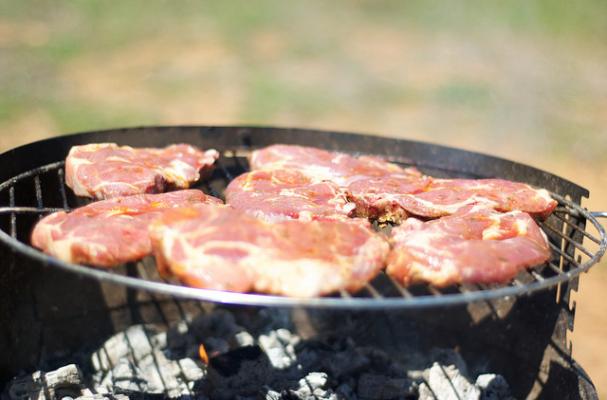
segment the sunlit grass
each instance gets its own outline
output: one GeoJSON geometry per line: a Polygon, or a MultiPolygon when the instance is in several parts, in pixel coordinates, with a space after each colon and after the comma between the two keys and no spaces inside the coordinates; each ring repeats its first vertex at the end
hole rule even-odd
{"type": "MultiPolygon", "coordinates": [[[[578,143],[581,134],[591,149],[601,149],[604,143],[599,134],[605,130],[600,121],[601,108],[579,120],[563,112],[572,97],[591,103],[596,98],[566,65],[546,76],[553,81],[534,81],[533,74],[544,75],[534,64],[517,66],[518,45],[536,46],[539,54],[556,64],[568,59],[558,52],[562,43],[574,43],[605,60],[607,56],[607,1],[560,2],[544,0],[427,2],[423,1],[334,1],[283,2],[278,0],[246,1],[130,1],[106,3],[81,0],[67,2],[35,1],[0,2],[0,95],[0,129],[16,119],[26,118],[31,109],[44,109],[59,129],[74,130],[130,124],[163,122],[165,107],[193,96],[203,97],[206,87],[222,88],[217,82],[237,86],[239,111],[233,114],[234,123],[249,121],[271,124],[274,120],[311,123],[341,115],[370,115],[380,131],[384,110],[435,110],[437,119],[422,124],[420,129],[439,130],[442,116],[459,111],[468,120],[477,118],[485,136],[512,135],[529,136],[531,131],[538,143],[547,138],[557,143],[553,149],[562,153],[578,143]],[[491,64],[493,55],[513,54],[511,64],[497,70],[502,76],[477,78],[451,63],[470,55],[458,54],[437,57],[438,72],[420,81],[415,78],[426,72],[412,62],[405,68],[387,71],[371,69],[396,50],[398,59],[415,60],[419,54],[394,46],[373,60],[353,57],[354,40],[365,40],[365,33],[384,32],[363,45],[371,49],[386,42],[415,41],[417,49],[427,47],[430,55],[435,38],[445,37],[455,44],[469,45],[480,61],[491,64]],[[125,64],[149,74],[135,90],[144,90],[149,101],[144,104],[111,104],[112,90],[97,99],[83,96],[65,71],[86,56],[96,61],[86,64],[99,77],[108,61],[120,72],[120,54],[125,64]],[[192,42],[192,51],[203,51],[197,45],[202,37],[214,39],[234,66],[234,72],[225,72],[225,63],[218,62],[216,69],[195,70],[186,75],[163,69],[179,56],[172,52],[172,45],[192,42]],[[160,65],[137,64],[126,49],[152,43],[160,37],[167,43],[153,60],[160,65]],[[310,69],[318,68],[318,77],[310,69]]],[[[587,150],[589,157],[600,157],[601,151],[587,150]]],[[[212,97],[202,103],[213,103],[212,97]]],[[[461,130],[459,126],[445,128],[461,130]]]]}

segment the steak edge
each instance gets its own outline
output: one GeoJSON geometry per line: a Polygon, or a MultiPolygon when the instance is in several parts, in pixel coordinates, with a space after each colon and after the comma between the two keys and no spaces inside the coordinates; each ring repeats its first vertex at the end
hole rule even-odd
{"type": "Polygon", "coordinates": [[[154,251],[161,273],[173,275],[189,286],[238,292],[257,292],[296,297],[312,297],[332,293],[339,290],[356,291],[378,274],[383,267],[389,250],[389,244],[380,236],[356,221],[306,221],[291,220],[269,223],[227,206],[215,207],[201,206],[177,209],[166,213],[150,227],[154,251]]]}
{"type": "Polygon", "coordinates": [[[147,193],[159,193],[175,188],[184,189],[199,179],[202,172],[207,174],[220,154],[214,149],[203,151],[193,146],[185,144],[176,144],[161,148],[135,148],[128,146],[119,146],[114,143],[96,143],[72,147],[65,161],[65,177],[67,186],[71,188],[76,195],[98,199],[105,199],[122,196],[147,193]]]}
{"type": "Polygon", "coordinates": [[[417,283],[428,283],[438,287],[442,287],[459,283],[507,283],[523,269],[543,263],[549,259],[551,254],[546,237],[537,224],[529,214],[519,211],[502,213],[480,206],[471,206],[453,215],[426,222],[413,218],[406,220],[404,224],[393,229],[391,234],[392,250],[388,260],[387,273],[405,285],[417,283]]]}
{"type": "Polygon", "coordinates": [[[144,194],[110,199],[91,203],[68,213],[62,211],[51,214],[40,220],[35,226],[31,236],[31,243],[35,247],[66,262],[85,264],[109,268],[126,262],[135,261],[151,254],[151,244],[148,232],[148,225],[168,209],[201,203],[221,204],[221,200],[209,196],[198,190],[191,189],[160,194],[144,194]]]}

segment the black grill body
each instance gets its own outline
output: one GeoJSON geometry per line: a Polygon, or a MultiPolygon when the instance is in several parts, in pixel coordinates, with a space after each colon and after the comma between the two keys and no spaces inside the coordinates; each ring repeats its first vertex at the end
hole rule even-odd
{"type": "MultiPolygon", "coordinates": [[[[368,340],[384,346],[387,334],[393,342],[414,341],[421,350],[435,346],[458,348],[465,359],[479,365],[485,363],[490,369],[505,376],[517,397],[570,398],[595,399],[596,393],[591,381],[571,357],[571,343],[567,341],[567,332],[573,329],[574,305],[570,306],[570,292],[577,289],[577,278],[559,286],[517,298],[504,298],[451,306],[386,311],[326,310],[295,310],[310,313],[309,321],[320,329],[330,329],[348,319],[362,319],[369,322],[368,340]]],[[[157,318],[146,311],[152,297],[147,293],[108,283],[82,277],[38,262],[3,243],[0,250],[0,387],[12,376],[66,360],[75,352],[98,345],[110,335],[142,320],[157,318]]],[[[545,188],[579,204],[589,191],[571,182],[535,168],[494,157],[425,143],[354,134],[299,129],[235,127],[152,127],[120,129],[57,137],[17,148],[0,155],[0,183],[25,172],[64,159],[71,146],[88,143],[109,142],[140,147],[159,147],[182,142],[223,151],[262,147],[276,143],[300,144],[353,153],[378,155],[416,166],[429,175],[443,177],[488,178],[497,177],[520,181],[545,188]]],[[[8,191],[0,192],[0,206],[38,206],[36,187],[16,185],[12,198],[8,191]]],[[[6,214],[0,217],[0,228],[6,232],[14,230],[17,238],[26,242],[37,215],[22,217],[16,227],[6,214]]],[[[42,177],[40,183],[45,207],[61,207],[61,193],[44,189],[57,184],[42,177]]],[[[228,173],[236,175],[243,170],[237,165],[226,165],[228,173]]],[[[166,296],[154,295],[153,300],[161,303],[174,300],[166,296]]],[[[222,191],[221,187],[212,180],[206,191],[222,191]]],[[[68,193],[69,206],[77,206],[80,201],[68,193]]],[[[572,231],[567,234],[581,242],[580,232],[572,231]]],[[[576,223],[583,227],[585,221],[581,218],[576,223]]]]}

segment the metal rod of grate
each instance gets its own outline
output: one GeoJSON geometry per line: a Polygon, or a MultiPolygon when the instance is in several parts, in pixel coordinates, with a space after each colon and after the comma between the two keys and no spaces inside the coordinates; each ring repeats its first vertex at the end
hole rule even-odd
{"type": "MultiPolygon", "coordinates": [[[[9,191],[9,205],[0,207],[0,215],[10,215],[9,232],[0,231],[0,240],[24,254],[45,264],[89,277],[124,285],[138,289],[180,297],[220,303],[274,306],[306,306],[313,307],[377,309],[382,308],[411,308],[458,304],[527,294],[563,283],[586,271],[601,258],[607,246],[605,231],[592,214],[578,205],[560,196],[553,194],[559,205],[555,213],[546,221],[539,223],[552,240],[553,259],[542,266],[523,272],[507,285],[457,285],[442,289],[426,285],[422,285],[406,288],[384,272],[357,293],[341,292],[331,297],[299,299],[268,295],[226,292],[188,287],[159,277],[154,262],[138,263],[139,276],[127,276],[124,267],[106,270],[66,263],[38,251],[25,242],[17,239],[17,220],[22,216],[31,215],[40,216],[60,210],[70,211],[68,192],[65,185],[63,165],[61,161],[28,171],[0,184],[0,192],[9,191]],[[33,184],[35,207],[16,205],[16,190],[33,184]],[[44,205],[45,191],[56,190],[62,206],[49,207],[44,205]],[[594,251],[589,249],[566,232],[579,232],[599,247],[594,251]],[[598,233],[597,237],[576,224],[579,219],[588,221],[598,233]],[[53,175],[56,186],[40,179],[44,175],[53,175]],[[576,250],[588,258],[583,262],[575,260],[576,250]]],[[[220,192],[235,175],[224,162],[219,162],[214,177],[222,181],[220,190],[210,182],[200,183],[202,189],[216,196],[221,196],[220,192]]],[[[239,171],[247,170],[248,166],[240,151],[225,151],[224,160],[233,162],[239,171]]]]}

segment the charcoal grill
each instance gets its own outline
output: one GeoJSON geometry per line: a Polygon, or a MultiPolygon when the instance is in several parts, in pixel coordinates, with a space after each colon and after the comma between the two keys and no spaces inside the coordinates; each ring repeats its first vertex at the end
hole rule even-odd
{"type": "MultiPolygon", "coordinates": [[[[576,289],[578,276],[596,264],[605,252],[607,242],[604,229],[596,219],[603,214],[590,212],[579,204],[589,191],[573,183],[543,171],[499,158],[426,143],[353,134],[296,129],[233,127],[145,127],[84,133],[49,139],[8,151],[0,156],[0,238],[4,267],[0,272],[0,350],[15,357],[16,362],[0,364],[2,376],[35,365],[50,347],[38,336],[38,342],[18,337],[33,319],[50,319],[56,325],[58,319],[76,316],[83,319],[112,307],[117,308],[139,304],[138,292],[240,306],[300,307],[378,315],[389,310],[408,313],[406,317],[425,326],[431,309],[433,321],[440,315],[440,325],[450,325],[449,331],[464,333],[457,336],[458,346],[478,350],[477,336],[495,333],[501,338],[507,330],[524,337],[530,329],[537,337],[505,344],[497,351],[504,360],[496,363],[505,367],[515,362],[516,356],[507,361],[502,354],[511,351],[525,361],[533,360],[534,368],[527,375],[537,375],[538,366],[558,360],[565,370],[575,374],[574,381],[588,393],[593,393],[590,381],[570,357],[571,345],[566,340],[566,332],[573,329],[574,305],[570,306],[570,291],[576,289]],[[113,270],[96,269],[63,262],[29,247],[29,235],[34,223],[42,216],[57,210],[69,210],[85,204],[86,200],[76,197],[64,185],[64,159],[71,146],[94,142],[116,142],[123,145],[159,147],[180,142],[219,150],[222,155],[212,176],[198,185],[202,190],[219,197],[230,180],[249,168],[245,157],[253,150],[276,142],[309,145],[356,154],[378,155],[405,166],[415,166],[429,175],[440,177],[483,178],[497,177],[525,182],[549,190],[559,204],[554,214],[541,224],[550,241],[553,257],[546,264],[520,274],[508,285],[458,285],[443,289],[422,285],[405,288],[383,273],[358,293],[350,294],[343,292],[330,297],[301,299],[264,295],[231,293],[185,287],[176,282],[159,277],[152,259],[125,265],[113,270]],[[27,342],[25,349],[11,346],[17,339],[27,342]],[[485,320],[487,313],[491,315],[492,324],[476,324],[485,320]],[[89,299],[83,300],[82,288],[88,288],[89,299]],[[115,301],[109,293],[125,293],[115,301]],[[54,284],[72,291],[62,292],[54,284]],[[461,309],[469,315],[462,319],[461,309]],[[531,348],[539,346],[541,354],[531,348]]],[[[61,343],[63,352],[86,342],[91,329],[79,329],[72,344],[61,343]]],[[[530,393],[532,385],[528,378],[521,392],[530,393]]],[[[442,341],[436,333],[428,332],[433,341],[442,341]]]]}

